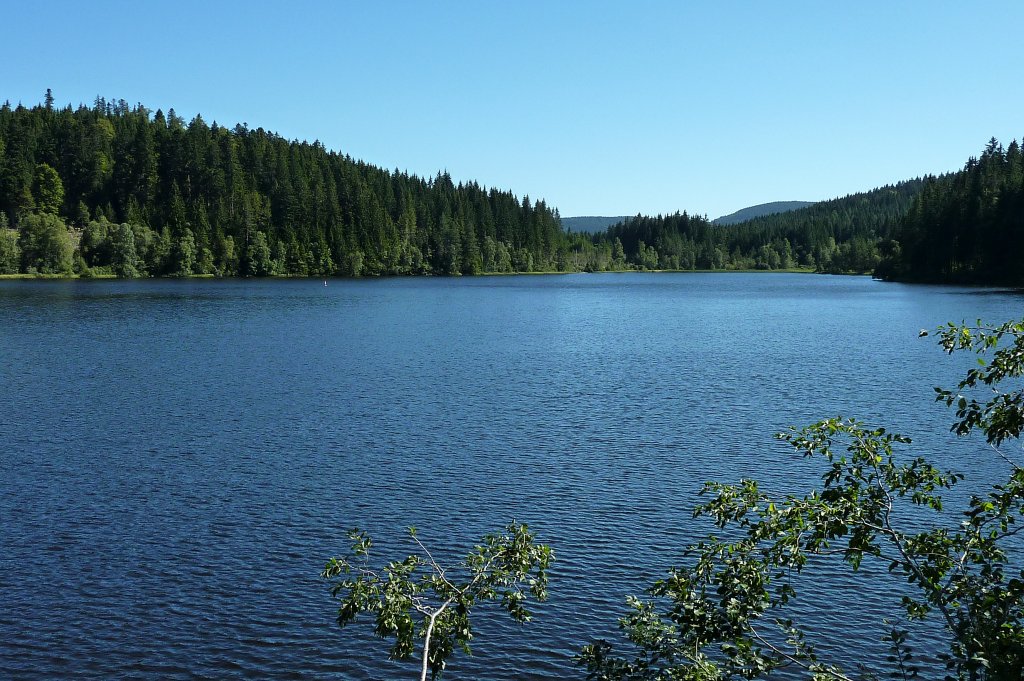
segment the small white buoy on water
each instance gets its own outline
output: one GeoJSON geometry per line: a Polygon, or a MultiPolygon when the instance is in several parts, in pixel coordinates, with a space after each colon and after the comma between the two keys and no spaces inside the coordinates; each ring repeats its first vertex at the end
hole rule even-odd
{"type": "Polygon", "coordinates": [[[326,288],[327,284],[327,282],[325,279],[324,281],[324,285],[326,288]]]}

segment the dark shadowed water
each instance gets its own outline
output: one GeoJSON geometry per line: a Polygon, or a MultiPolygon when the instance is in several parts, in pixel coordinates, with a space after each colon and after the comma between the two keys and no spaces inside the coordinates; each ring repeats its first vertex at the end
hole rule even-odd
{"type": "MultiPolygon", "coordinates": [[[[474,656],[455,655],[446,679],[583,678],[570,659],[591,638],[612,635],[625,598],[681,560],[684,547],[710,530],[689,517],[702,481],[757,476],[780,491],[805,491],[817,472],[770,437],[775,431],[830,415],[858,416],[914,436],[918,451],[987,481],[1000,472],[980,441],[954,441],[946,432],[952,415],[932,401],[932,386],[954,384],[964,366],[917,332],[950,321],[1020,317],[1022,298],[1008,291],[885,284],[862,278],[797,275],[606,275],[362,281],[284,281],[0,282],[0,678],[413,678],[415,667],[386,661],[387,645],[373,638],[366,620],[341,632],[319,571],[328,557],[344,553],[346,528],[361,526],[378,540],[380,562],[412,552],[402,529],[413,524],[440,554],[462,555],[479,537],[515,519],[528,522],[557,553],[549,600],[525,628],[506,623],[497,611],[481,610],[474,656]]],[[[805,601],[829,656],[875,665],[887,652],[870,626],[899,608],[840,571],[808,589],[805,601]]]]}

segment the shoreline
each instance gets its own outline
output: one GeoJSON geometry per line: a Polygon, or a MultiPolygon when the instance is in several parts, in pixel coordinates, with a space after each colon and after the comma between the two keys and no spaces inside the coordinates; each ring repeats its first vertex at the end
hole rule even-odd
{"type": "MultiPolygon", "coordinates": [[[[444,278],[512,276],[538,276],[586,274],[622,274],[637,273],[660,274],[750,274],[754,273],[773,274],[833,274],[817,272],[808,268],[788,268],[774,270],[752,269],[703,269],[633,270],[573,271],[487,272],[474,275],[396,274],[372,275],[355,277],[339,275],[321,276],[273,275],[264,277],[232,276],[220,276],[213,274],[196,274],[184,276],[149,276],[133,278],[137,280],[212,279],[255,279],[266,280],[305,279],[314,280],[329,279],[365,280],[399,278],[444,278]]],[[[77,280],[115,280],[119,279],[116,275],[102,274],[83,276],[76,274],[66,274],[16,273],[14,274],[0,274],[0,280],[58,280],[62,281],[77,280]]],[[[870,276],[870,273],[847,272],[838,274],[845,276],[870,276]]]]}

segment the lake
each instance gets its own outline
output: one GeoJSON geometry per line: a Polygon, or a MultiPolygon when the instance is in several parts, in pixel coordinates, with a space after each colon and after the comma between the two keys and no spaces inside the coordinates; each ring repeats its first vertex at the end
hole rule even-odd
{"type": "MultiPolygon", "coordinates": [[[[970,359],[947,356],[918,330],[953,321],[1020,317],[1022,297],[1011,291],[881,283],[868,278],[778,274],[628,274],[362,280],[271,280],[2,281],[0,288],[0,675],[6,678],[306,678],[379,679],[416,677],[415,664],[387,662],[387,643],[372,638],[369,618],[342,631],[320,571],[328,557],[345,553],[347,528],[364,527],[374,538],[377,564],[413,553],[403,529],[414,524],[425,543],[447,559],[464,555],[481,536],[514,520],[527,522],[556,552],[549,600],[523,628],[507,622],[497,610],[480,610],[473,657],[456,653],[444,678],[489,680],[584,678],[570,658],[596,636],[613,636],[626,599],[683,559],[684,548],[711,529],[690,517],[702,482],[756,476],[778,491],[807,491],[819,472],[772,438],[773,432],[834,415],[855,416],[912,436],[918,452],[972,475],[965,489],[993,481],[1001,470],[980,439],[957,441],[947,433],[953,414],[933,401],[933,385],[953,386],[970,359]]],[[[886,650],[866,624],[899,614],[898,603],[866,594],[842,572],[806,592],[807,617],[825,632],[823,651],[848,664],[851,649],[869,665],[885,659],[886,650]]]]}

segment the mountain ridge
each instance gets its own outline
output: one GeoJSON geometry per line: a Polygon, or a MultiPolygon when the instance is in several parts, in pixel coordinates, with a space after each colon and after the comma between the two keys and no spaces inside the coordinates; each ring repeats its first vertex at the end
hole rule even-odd
{"type": "Polygon", "coordinates": [[[718,225],[729,225],[736,224],[759,217],[787,212],[813,205],[816,202],[800,201],[775,201],[767,203],[746,207],[727,215],[714,219],[712,223],[718,225]]]}
{"type": "Polygon", "coordinates": [[[627,220],[631,216],[577,216],[573,217],[561,217],[561,226],[567,231],[592,234],[603,232],[609,227],[620,222],[627,220]]]}

